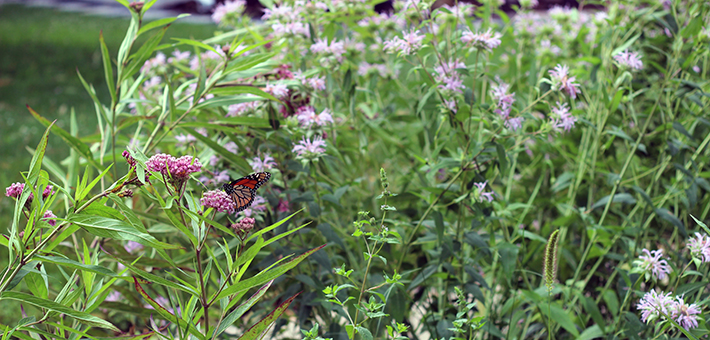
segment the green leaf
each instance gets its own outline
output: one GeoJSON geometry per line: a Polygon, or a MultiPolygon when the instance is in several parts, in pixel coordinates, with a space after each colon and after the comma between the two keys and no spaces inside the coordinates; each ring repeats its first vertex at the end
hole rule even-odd
{"type": "Polygon", "coordinates": [[[168,311],[149,296],[142,287],[139,282],[140,281],[134,279],[134,285],[138,293],[165,319],[177,325],[182,328],[187,328],[190,333],[199,339],[206,340],[205,336],[200,333],[195,327],[195,326],[177,317],[168,311]]]}
{"type": "Polygon", "coordinates": [[[138,32],[138,36],[149,31],[157,27],[163,26],[171,23],[178,19],[190,16],[190,14],[181,14],[176,17],[170,18],[165,18],[153,21],[149,23],[144,25],[138,32]]]}
{"type": "Polygon", "coordinates": [[[578,340],[585,340],[598,339],[603,338],[604,333],[598,324],[595,324],[582,332],[577,339],[578,340]]]}
{"type": "Polygon", "coordinates": [[[209,138],[202,135],[196,131],[189,128],[183,127],[182,129],[192,135],[197,139],[204,143],[220,155],[224,157],[228,160],[232,162],[238,169],[244,173],[251,173],[252,169],[250,165],[244,159],[229,151],[225,148],[209,138]]]}
{"type": "Polygon", "coordinates": [[[77,270],[84,271],[92,272],[98,274],[111,277],[121,277],[114,272],[102,266],[86,264],[84,264],[74,260],[58,256],[53,256],[35,255],[34,258],[36,260],[41,260],[47,263],[51,263],[62,266],[77,270]]]}
{"type": "Polygon", "coordinates": [[[38,113],[28,106],[28,109],[32,115],[36,119],[41,123],[46,126],[51,128],[52,133],[53,133],[61,138],[71,147],[87,160],[90,164],[100,171],[102,171],[104,168],[94,160],[91,151],[89,147],[78,139],[70,134],[68,132],[57,126],[40,115],[38,113]]]}
{"type": "Polygon", "coordinates": [[[116,103],[117,101],[114,79],[112,64],[108,48],[105,42],[102,31],[101,31],[99,37],[104,70],[104,74],[107,85],[112,101],[112,103],[116,103]]]}
{"type": "Polygon", "coordinates": [[[140,69],[151,56],[162,39],[168,27],[163,27],[160,32],[157,33],[147,40],[129,59],[131,60],[120,75],[119,82],[122,82],[131,77],[140,70],[140,69]]]}
{"type": "Polygon", "coordinates": [[[549,304],[545,303],[539,305],[539,310],[549,318],[566,330],[571,333],[577,338],[580,334],[568,312],[563,309],[559,306],[555,304],[549,304]]]}
{"type": "MultiPolygon", "coordinates": [[[[638,201],[631,195],[627,193],[620,193],[616,194],[612,200],[612,203],[617,203],[634,204],[638,201]]],[[[609,199],[609,194],[599,200],[592,206],[592,210],[604,206],[608,203],[609,199]]]]}
{"type": "Polygon", "coordinates": [[[663,219],[671,223],[678,228],[679,231],[684,238],[688,236],[685,228],[682,222],[674,215],[667,209],[663,208],[657,208],[653,211],[659,216],[663,219]]]}
{"type": "Polygon", "coordinates": [[[244,333],[239,339],[250,340],[255,340],[262,339],[268,330],[271,326],[281,315],[290,305],[293,301],[300,293],[300,292],[285,301],[281,304],[274,310],[244,333]]]}
{"type": "Polygon", "coordinates": [[[214,337],[218,336],[222,333],[253,306],[264,295],[273,282],[273,280],[267,283],[258,290],[252,296],[226,316],[221,322],[218,329],[213,336],[214,337]]]}
{"type": "Polygon", "coordinates": [[[29,304],[68,316],[74,318],[83,323],[94,327],[98,327],[111,330],[117,332],[121,331],[109,322],[87,313],[74,310],[51,300],[44,299],[25,293],[11,291],[7,291],[0,294],[0,300],[9,299],[29,304]]]}
{"type": "Polygon", "coordinates": [[[246,290],[274,279],[280,276],[297,265],[310,255],[326,246],[325,244],[316,248],[310,250],[288,262],[276,268],[258,274],[245,280],[239,282],[223,290],[217,297],[209,300],[217,300],[246,290]]]}
{"type": "Polygon", "coordinates": [[[173,38],[172,39],[180,43],[179,45],[186,44],[184,45],[189,45],[204,49],[209,50],[221,56],[222,54],[215,49],[213,47],[199,41],[189,39],[173,38]]]}
{"type": "Polygon", "coordinates": [[[94,235],[98,236],[120,240],[125,240],[137,242],[146,246],[163,249],[178,249],[182,247],[178,245],[170,244],[159,241],[149,234],[138,231],[131,225],[123,221],[119,220],[85,214],[71,214],[68,219],[71,223],[75,223],[94,235]]]}

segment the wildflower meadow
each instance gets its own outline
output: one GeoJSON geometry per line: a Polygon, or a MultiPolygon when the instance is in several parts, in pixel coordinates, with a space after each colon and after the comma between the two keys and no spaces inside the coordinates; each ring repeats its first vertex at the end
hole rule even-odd
{"type": "Polygon", "coordinates": [[[395,0],[392,11],[376,12],[367,0],[262,0],[262,17],[244,16],[245,0],[228,0],[214,9],[215,35],[209,39],[163,38],[177,17],[148,21],[143,16],[157,1],[133,2],[118,0],[132,18],[119,49],[108,49],[102,32],[96,32],[106,82],[88,83],[77,64],[77,74],[94,105],[98,126],[88,126],[72,113],[61,128],[49,113],[26,107],[47,132],[30,147],[34,155],[18,183],[1,183],[15,211],[1,232],[0,305],[13,309],[14,320],[1,320],[2,339],[573,339],[706,339],[710,333],[706,320],[710,312],[710,182],[710,114],[710,2],[668,0],[580,1],[579,6],[538,9],[538,0],[521,0],[504,12],[500,0],[446,4],[425,0],[395,0]],[[66,145],[71,151],[66,159],[53,159],[44,153],[49,145],[66,145]],[[110,101],[98,98],[97,87],[108,87],[110,101]]]}

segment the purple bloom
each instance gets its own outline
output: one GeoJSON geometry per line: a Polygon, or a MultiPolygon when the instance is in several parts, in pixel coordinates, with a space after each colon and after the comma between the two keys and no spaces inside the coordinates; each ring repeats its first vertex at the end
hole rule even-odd
{"type": "Polygon", "coordinates": [[[574,82],[577,78],[574,76],[569,76],[569,67],[566,65],[562,65],[558,64],[554,69],[549,71],[552,81],[553,85],[560,90],[565,90],[572,99],[576,98],[577,93],[580,93],[579,87],[580,85],[574,82]]]}
{"type": "Polygon", "coordinates": [[[16,199],[20,197],[23,191],[25,185],[26,184],[17,182],[10,185],[10,186],[6,188],[6,196],[16,198],[16,199]]]}
{"type": "Polygon", "coordinates": [[[639,256],[639,259],[634,261],[635,264],[643,270],[646,274],[651,273],[654,280],[660,279],[661,280],[665,278],[667,274],[672,273],[672,268],[670,267],[665,259],[662,259],[663,253],[662,249],[651,251],[647,249],[642,249],[643,254],[639,256]]]}
{"type": "Polygon", "coordinates": [[[649,292],[644,295],[637,305],[637,309],[642,311],[641,316],[642,316],[641,320],[644,322],[648,322],[660,317],[661,313],[668,315],[672,309],[674,302],[670,293],[664,293],[658,294],[655,290],[649,292]]]}
{"type": "Polygon", "coordinates": [[[231,141],[228,141],[224,146],[225,149],[232,153],[236,154],[238,151],[238,146],[235,142],[231,141]]]}
{"type": "Polygon", "coordinates": [[[146,73],[150,72],[151,71],[156,68],[161,68],[165,66],[166,64],[166,58],[165,54],[161,52],[157,52],[155,57],[147,60],[144,64],[141,69],[141,72],[146,73]]]}
{"type": "Polygon", "coordinates": [[[639,70],[643,68],[643,63],[641,60],[641,58],[637,52],[630,52],[627,50],[621,52],[612,58],[623,67],[639,70]]]}
{"type": "Polygon", "coordinates": [[[174,157],[168,154],[164,154],[160,153],[162,154],[157,154],[151,157],[146,163],[147,169],[150,171],[165,173],[167,168],[168,164],[174,157]]]}
{"type": "Polygon", "coordinates": [[[243,240],[250,232],[254,227],[256,222],[254,218],[248,217],[244,217],[239,221],[231,225],[232,228],[235,232],[239,238],[243,240]]]}
{"type": "Polygon", "coordinates": [[[235,208],[234,202],[230,196],[223,191],[219,190],[212,190],[204,193],[200,201],[203,206],[209,208],[213,208],[220,212],[222,212],[230,214],[234,212],[235,208]]]}
{"type": "Polygon", "coordinates": [[[198,159],[191,156],[184,156],[177,158],[167,154],[156,154],[149,159],[146,163],[148,170],[158,172],[166,176],[170,175],[172,180],[179,181],[183,181],[189,178],[190,174],[201,171],[202,165],[198,159]]]}
{"type": "Polygon", "coordinates": [[[384,42],[384,51],[389,53],[400,52],[404,55],[409,55],[417,52],[422,46],[422,42],[426,36],[420,35],[418,30],[412,30],[409,32],[403,32],[403,39],[398,37],[394,37],[393,39],[384,42]]]}
{"type": "Polygon", "coordinates": [[[311,88],[315,90],[325,90],[326,86],[325,77],[311,77],[313,78],[308,78],[304,80],[304,85],[306,84],[311,88]]]}
{"type": "Polygon", "coordinates": [[[263,172],[267,170],[272,169],[277,166],[277,164],[274,159],[270,154],[264,154],[263,159],[259,157],[255,157],[249,162],[255,172],[263,172]]]}
{"type": "Polygon", "coordinates": [[[224,170],[220,172],[208,172],[213,175],[213,178],[211,179],[206,176],[201,176],[198,180],[207,186],[217,186],[230,180],[230,178],[227,170],[224,170]]]}
{"type": "Polygon", "coordinates": [[[304,136],[300,142],[294,145],[292,152],[297,153],[297,158],[306,159],[316,159],[323,155],[325,151],[326,142],[319,136],[314,137],[312,141],[304,136]]]}
{"type": "Polygon", "coordinates": [[[176,146],[179,147],[185,146],[185,145],[196,141],[196,137],[192,135],[188,135],[180,134],[181,135],[176,135],[175,138],[177,141],[176,146]]]}
{"type": "Polygon", "coordinates": [[[189,60],[190,55],[190,51],[185,51],[183,52],[177,49],[172,52],[173,57],[168,58],[168,63],[180,62],[181,61],[185,60],[189,60]]]}
{"type": "Polygon", "coordinates": [[[141,244],[137,242],[133,241],[128,241],[124,246],[124,248],[127,252],[132,253],[134,253],[140,251],[144,249],[144,246],[141,244]]]}
{"type": "Polygon", "coordinates": [[[260,102],[258,101],[253,101],[249,102],[236,104],[233,104],[228,107],[228,113],[225,115],[228,117],[235,117],[255,110],[259,106],[260,102]]]}
{"type": "Polygon", "coordinates": [[[47,222],[50,226],[56,226],[57,220],[57,216],[53,214],[54,213],[50,210],[46,210],[43,215],[42,220],[47,222]]]}
{"type": "Polygon", "coordinates": [[[557,102],[557,107],[553,107],[550,117],[553,127],[557,130],[563,130],[569,132],[574,126],[577,118],[571,115],[567,103],[563,103],[557,102]]]}
{"type": "Polygon", "coordinates": [[[246,6],[246,1],[242,0],[228,0],[225,2],[216,6],[214,12],[211,17],[215,23],[219,24],[223,19],[223,18],[229,14],[241,14],[246,6]]]}
{"type": "Polygon", "coordinates": [[[265,93],[266,92],[273,95],[274,97],[281,98],[285,97],[288,93],[288,88],[286,84],[267,84],[265,89],[265,93]]]}
{"type": "Polygon", "coordinates": [[[310,37],[310,32],[307,25],[300,22],[282,23],[278,22],[271,25],[274,35],[281,36],[299,36],[310,37]]]}
{"type": "Polygon", "coordinates": [[[198,159],[191,156],[186,155],[179,158],[170,163],[169,166],[170,174],[173,179],[185,179],[189,178],[190,174],[201,171],[202,165],[198,159]]]}
{"type": "Polygon", "coordinates": [[[315,125],[319,126],[323,126],[329,123],[333,123],[334,122],[329,110],[325,108],[320,114],[316,114],[314,108],[311,106],[303,106],[298,109],[296,113],[299,123],[304,127],[309,128],[315,125]]]}
{"type": "Polygon", "coordinates": [[[684,301],[682,297],[677,297],[673,307],[671,311],[671,317],[682,327],[686,330],[698,327],[698,317],[697,315],[701,313],[700,307],[696,304],[687,305],[684,301]]]}
{"type": "Polygon", "coordinates": [[[124,150],[122,153],[122,155],[126,160],[130,167],[135,167],[136,163],[135,159],[133,158],[128,150],[124,150]]]}
{"type": "Polygon", "coordinates": [[[522,117],[517,117],[515,118],[510,118],[504,121],[504,126],[509,129],[515,131],[522,127],[522,122],[523,124],[524,118],[522,117]]]}
{"type": "Polygon", "coordinates": [[[686,247],[689,249],[692,256],[699,259],[703,262],[710,262],[710,237],[701,234],[696,232],[694,238],[689,238],[687,242],[686,247]]]}
{"type": "Polygon", "coordinates": [[[121,293],[115,290],[108,294],[105,300],[103,301],[108,302],[117,302],[124,298],[123,297],[121,293]]]}
{"type": "Polygon", "coordinates": [[[491,95],[496,103],[497,101],[498,106],[511,105],[516,101],[514,97],[515,93],[509,94],[508,93],[510,85],[503,82],[499,82],[498,86],[492,86],[491,91],[491,95]]]}
{"type": "Polygon", "coordinates": [[[289,210],[289,202],[286,200],[282,200],[280,199],[278,204],[277,207],[277,211],[280,212],[288,212],[289,210]]]}
{"type": "Polygon", "coordinates": [[[262,212],[266,210],[266,204],[267,202],[265,198],[257,195],[249,207],[243,211],[244,216],[249,217],[251,217],[254,213],[255,215],[255,211],[260,212],[262,212]]]}
{"type": "Polygon", "coordinates": [[[502,35],[497,32],[493,32],[490,28],[486,33],[481,33],[477,32],[475,35],[469,28],[463,34],[461,39],[465,44],[470,45],[474,48],[479,50],[490,51],[494,48],[498,47],[501,43],[500,39],[502,35]]]}
{"type": "Polygon", "coordinates": [[[483,202],[484,197],[488,202],[492,202],[494,198],[493,197],[493,192],[484,192],[484,190],[486,186],[488,181],[484,181],[486,182],[478,183],[474,183],[475,187],[476,185],[478,197],[480,202],[483,202]]]}

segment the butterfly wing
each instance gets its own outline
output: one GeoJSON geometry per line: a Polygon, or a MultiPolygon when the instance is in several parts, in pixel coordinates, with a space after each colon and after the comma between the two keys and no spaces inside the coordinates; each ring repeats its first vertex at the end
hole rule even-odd
{"type": "Polygon", "coordinates": [[[254,173],[236,180],[224,185],[225,192],[231,196],[236,206],[235,211],[239,212],[244,210],[250,206],[256,196],[256,190],[271,178],[271,174],[267,172],[261,172],[259,173],[254,173]]]}

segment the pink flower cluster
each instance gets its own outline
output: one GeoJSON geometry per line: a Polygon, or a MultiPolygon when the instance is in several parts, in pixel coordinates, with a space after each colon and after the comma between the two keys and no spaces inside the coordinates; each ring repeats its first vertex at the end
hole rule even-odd
{"type": "Polygon", "coordinates": [[[315,109],[311,106],[302,106],[296,110],[296,116],[298,120],[302,127],[306,128],[310,128],[314,126],[322,126],[334,123],[332,116],[329,109],[325,109],[319,114],[315,114],[315,109]]]}
{"type": "Polygon", "coordinates": [[[203,206],[209,208],[213,208],[218,211],[230,214],[234,213],[235,207],[234,202],[230,196],[221,190],[212,190],[204,193],[200,201],[203,206]]]}
{"type": "MultiPolygon", "coordinates": [[[[6,196],[11,197],[16,199],[20,197],[25,187],[24,183],[17,182],[12,184],[6,188],[6,196]]],[[[45,199],[54,193],[53,187],[52,185],[48,185],[43,191],[42,197],[45,199]]],[[[34,198],[34,194],[31,192],[28,201],[30,201],[34,198]]]]}
{"type": "Polygon", "coordinates": [[[314,44],[310,46],[311,52],[318,54],[324,54],[333,57],[341,63],[343,59],[343,55],[346,51],[345,47],[344,42],[339,42],[334,38],[329,45],[327,39],[318,39],[314,44]]]}
{"type": "Polygon", "coordinates": [[[451,59],[451,60],[444,62],[434,67],[436,81],[440,83],[438,87],[448,94],[461,93],[465,87],[456,69],[465,69],[466,65],[459,60],[451,59]]]}
{"type": "Polygon", "coordinates": [[[485,192],[484,190],[486,186],[488,181],[483,182],[475,183],[474,182],[475,187],[476,185],[478,197],[480,202],[483,202],[484,199],[488,201],[488,202],[492,202],[494,198],[493,197],[494,192],[485,192]]]}
{"type": "Polygon", "coordinates": [[[643,68],[643,63],[640,56],[637,52],[630,52],[627,50],[621,52],[612,58],[623,67],[633,69],[639,70],[643,68]]]}
{"type": "Polygon", "coordinates": [[[217,24],[221,23],[224,17],[230,14],[234,14],[239,15],[243,12],[246,7],[246,0],[227,0],[227,1],[216,6],[212,15],[212,20],[217,24]]]}
{"type": "Polygon", "coordinates": [[[696,232],[694,237],[687,240],[686,247],[689,249],[692,256],[699,259],[703,262],[710,262],[710,237],[701,234],[696,232]]]}
{"type": "Polygon", "coordinates": [[[478,32],[474,34],[470,29],[469,29],[464,32],[462,36],[461,41],[470,46],[478,50],[489,51],[497,47],[501,44],[501,39],[502,35],[498,32],[494,32],[490,29],[487,31],[482,33],[478,32]]]}
{"type": "Polygon", "coordinates": [[[263,155],[263,159],[257,156],[252,159],[249,163],[252,167],[255,172],[263,172],[272,169],[277,166],[275,159],[268,153],[263,155]]]}
{"type": "Polygon", "coordinates": [[[639,256],[638,260],[634,261],[634,262],[641,270],[647,274],[651,274],[654,280],[663,280],[666,276],[672,272],[672,268],[668,264],[666,260],[662,258],[663,254],[663,250],[662,249],[651,251],[647,249],[643,249],[642,252],[643,254],[639,256]]]}
{"type": "Polygon", "coordinates": [[[319,136],[314,137],[312,141],[304,136],[301,141],[298,142],[298,144],[294,144],[292,151],[297,154],[297,158],[304,159],[316,159],[323,155],[325,151],[326,142],[319,136]]]}
{"type": "Polygon", "coordinates": [[[146,163],[148,170],[156,172],[159,172],[165,176],[169,176],[174,180],[186,180],[193,173],[201,171],[202,165],[198,159],[191,156],[183,156],[179,158],[176,158],[168,154],[156,154],[149,159],[146,163]]]}
{"type": "Polygon", "coordinates": [[[384,42],[384,46],[383,50],[389,53],[393,53],[398,52],[404,55],[409,55],[417,52],[422,47],[422,43],[425,37],[425,36],[420,34],[418,30],[412,30],[409,32],[404,31],[402,39],[396,36],[392,39],[384,42]]]}
{"type": "Polygon", "coordinates": [[[637,305],[638,310],[642,311],[641,313],[642,321],[648,323],[656,319],[665,320],[668,316],[686,330],[698,327],[698,316],[702,311],[700,307],[696,304],[692,304],[688,305],[684,300],[682,296],[677,296],[674,300],[670,293],[658,293],[655,291],[650,291],[644,295],[637,305]]]}
{"type": "Polygon", "coordinates": [[[579,88],[580,84],[575,83],[576,77],[569,75],[569,67],[565,65],[558,64],[554,69],[549,71],[551,78],[553,86],[558,89],[562,91],[563,89],[572,99],[576,98],[576,95],[581,92],[579,88]]]}
{"type": "Polygon", "coordinates": [[[552,108],[552,111],[550,117],[552,124],[553,128],[558,131],[561,130],[568,132],[573,128],[577,120],[577,118],[570,113],[567,103],[563,103],[557,102],[556,104],[557,106],[552,108]]]}
{"type": "Polygon", "coordinates": [[[509,94],[509,85],[501,81],[497,86],[493,86],[491,90],[491,94],[498,107],[494,112],[500,116],[504,121],[504,126],[509,129],[515,131],[522,127],[524,119],[523,117],[517,117],[513,118],[509,116],[512,108],[512,105],[515,101],[515,93],[509,94]]]}

